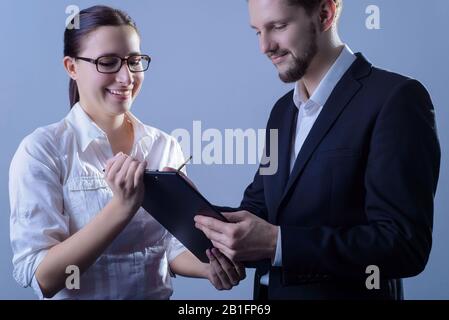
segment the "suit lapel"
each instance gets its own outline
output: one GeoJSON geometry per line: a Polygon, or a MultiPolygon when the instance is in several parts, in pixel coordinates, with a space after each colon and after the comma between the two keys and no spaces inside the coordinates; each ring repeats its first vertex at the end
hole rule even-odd
{"type": "MultiPolygon", "coordinates": [[[[290,157],[292,145],[293,130],[296,125],[296,122],[298,110],[291,98],[291,102],[285,105],[286,110],[283,114],[279,122],[282,125],[277,128],[271,128],[278,130],[278,169],[276,173],[277,174],[264,176],[265,184],[268,188],[268,194],[270,195],[270,199],[267,204],[271,209],[275,209],[278,205],[280,201],[290,173],[290,157]]],[[[275,213],[275,210],[267,210],[271,213],[275,213]]]]}
{"type": "Polygon", "coordinates": [[[357,79],[369,73],[371,66],[360,53],[357,53],[357,59],[338,83],[323,108],[305,141],[296,159],[293,169],[283,193],[282,198],[277,209],[281,206],[286,199],[289,191],[302,172],[304,168],[311,156],[322,140],[329,131],[341,113],[362,86],[357,79]]]}

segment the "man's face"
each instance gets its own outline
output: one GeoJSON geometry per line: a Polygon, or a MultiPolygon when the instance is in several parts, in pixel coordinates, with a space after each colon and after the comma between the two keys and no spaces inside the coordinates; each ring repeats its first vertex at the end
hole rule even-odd
{"type": "Polygon", "coordinates": [[[259,42],[262,53],[266,54],[276,67],[279,73],[281,80],[285,82],[296,82],[306,74],[309,67],[318,50],[317,36],[318,28],[315,16],[308,16],[304,8],[300,6],[289,6],[286,0],[248,0],[251,26],[255,29],[259,38],[259,42]]]}

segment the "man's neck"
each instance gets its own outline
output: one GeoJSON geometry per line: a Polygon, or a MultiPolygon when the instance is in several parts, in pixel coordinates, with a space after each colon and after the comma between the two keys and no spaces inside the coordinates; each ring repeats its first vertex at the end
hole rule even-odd
{"type": "Polygon", "coordinates": [[[306,74],[301,80],[303,83],[306,90],[307,98],[310,98],[313,94],[326,74],[337,59],[341,53],[344,48],[344,44],[339,43],[334,46],[332,46],[326,50],[322,50],[317,53],[308,69],[306,74]]]}

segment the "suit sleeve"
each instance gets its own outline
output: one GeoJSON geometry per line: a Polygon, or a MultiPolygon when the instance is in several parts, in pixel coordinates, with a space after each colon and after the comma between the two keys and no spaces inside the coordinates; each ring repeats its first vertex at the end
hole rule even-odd
{"type": "Polygon", "coordinates": [[[267,220],[268,218],[267,209],[265,203],[264,189],[263,182],[263,177],[257,172],[254,177],[253,182],[245,189],[244,196],[240,205],[240,210],[246,210],[258,216],[263,219],[267,220]]]}
{"type": "MultiPolygon", "coordinates": [[[[282,259],[284,268],[298,273],[315,273],[319,272],[336,276],[354,278],[366,277],[365,269],[370,265],[378,265],[382,278],[402,278],[417,275],[425,268],[431,248],[433,219],[433,202],[439,174],[440,156],[440,149],[436,131],[434,111],[430,97],[424,87],[416,80],[407,80],[395,87],[379,112],[371,137],[370,147],[365,174],[365,213],[368,223],[347,228],[281,226],[282,234],[282,259]]],[[[258,182],[254,191],[251,188],[249,194],[257,199],[258,182]]]]}

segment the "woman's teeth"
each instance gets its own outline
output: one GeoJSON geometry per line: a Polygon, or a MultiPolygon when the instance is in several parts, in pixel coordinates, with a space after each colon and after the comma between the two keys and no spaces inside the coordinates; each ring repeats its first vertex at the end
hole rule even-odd
{"type": "Polygon", "coordinates": [[[125,97],[130,95],[131,94],[131,90],[120,90],[106,89],[109,93],[120,96],[125,97]]]}

